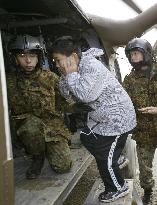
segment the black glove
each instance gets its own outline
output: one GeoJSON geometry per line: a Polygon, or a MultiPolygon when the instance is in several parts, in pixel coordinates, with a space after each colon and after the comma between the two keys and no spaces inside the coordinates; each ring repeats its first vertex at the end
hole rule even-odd
{"type": "Polygon", "coordinates": [[[75,103],[73,106],[74,113],[88,112],[90,112],[94,110],[94,109],[90,107],[90,106],[85,103],[75,103]]]}

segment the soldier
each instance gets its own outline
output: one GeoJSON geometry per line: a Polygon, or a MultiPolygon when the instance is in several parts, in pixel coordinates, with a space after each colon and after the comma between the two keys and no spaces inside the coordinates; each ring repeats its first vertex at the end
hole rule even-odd
{"type": "Polygon", "coordinates": [[[133,68],[130,74],[125,77],[123,84],[124,87],[130,96],[134,105],[137,115],[137,126],[135,130],[133,135],[133,139],[135,139],[137,143],[137,151],[140,170],[140,179],[141,185],[144,189],[145,195],[144,200],[146,200],[152,191],[152,189],[154,182],[152,178],[152,161],[154,156],[154,152],[157,146],[157,116],[151,114],[151,106],[157,106],[157,75],[153,69],[153,61],[152,48],[149,42],[143,39],[135,38],[129,42],[125,48],[125,52],[128,59],[133,68]]]}
{"type": "Polygon", "coordinates": [[[12,40],[9,45],[9,50],[16,67],[16,70],[7,74],[8,99],[9,103],[10,119],[12,136],[17,138],[22,144],[28,154],[32,155],[32,162],[26,173],[26,179],[35,179],[40,175],[44,162],[45,157],[47,157],[49,163],[53,170],[59,173],[63,173],[69,171],[72,163],[70,155],[70,151],[68,143],[70,139],[70,134],[64,123],[60,107],[61,100],[64,100],[60,95],[58,88],[58,76],[50,71],[43,71],[40,69],[40,65],[42,57],[42,49],[38,40],[38,38],[27,35],[21,35],[12,40]]]}

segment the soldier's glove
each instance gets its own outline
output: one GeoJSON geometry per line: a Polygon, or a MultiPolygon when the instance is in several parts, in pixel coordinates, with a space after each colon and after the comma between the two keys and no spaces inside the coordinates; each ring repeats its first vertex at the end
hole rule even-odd
{"type": "Polygon", "coordinates": [[[90,112],[94,110],[94,109],[90,107],[90,106],[85,103],[76,103],[73,105],[73,109],[74,113],[88,112],[90,112]]]}

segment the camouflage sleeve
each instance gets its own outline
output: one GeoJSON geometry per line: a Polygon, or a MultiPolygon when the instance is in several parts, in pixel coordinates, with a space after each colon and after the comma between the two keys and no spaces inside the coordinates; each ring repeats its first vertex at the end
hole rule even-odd
{"type": "Polygon", "coordinates": [[[14,93],[16,89],[15,87],[16,83],[16,77],[15,73],[11,72],[13,73],[7,73],[6,76],[7,92],[8,102],[9,112],[10,114],[11,108],[11,100],[14,95],[14,93]]]}
{"type": "Polygon", "coordinates": [[[124,80],[122,84],[123,87],[131,98],[132,95],[132,88],[131,90],[132,85],[132,81],[130,75],[127,75],[124,79],[124,80]]]}
{"type": "MultiPolygon", "coordinates": [[[[49,86],[53,86],[55,93],[55,110],[62,113],[66,112],[71,113],[75,112],[76,108],[75,101],[71,98],[65,98],[62,94],[59,87],[59,76],[58,76],[54,73],[52,72],[48,72],[50,73],[47,73],[48,78],[45,79],[45,82],[47,79],[49,86]]],[[[53,102],[52,103],[53,105],[53,102]]]]}
{"type": "MultiPolygon", "coordinates": [[[[48,92],[42,92],[42,98],[38,100],[40,101],[39,106],[35,106],[40,110],[38,111],[39,115],[45,115],[49,114],[56,115],[60,114],[56,112],[56,95],[55,88],[57,83],[59,79],[59,77],[54,73],[50,71],[42,71],[42,72],[39,79],[42,85],[48,92]]],[[[38,102],[37,100],[36,105],[38,102]]],[[[33,104],[35,104],[34,102],[33,104]]]]}
{"type": "Polygon", "coordinates": [[[41,75],[45,75],[44,81],[45,79],[45,84],[48,84],[48,86],[51,85],[54,89],[57,83],[58,85],[59,79],[59,77],[57,76],[58,75],[53,72],[49,71],[45,71],[41,72],[44,73],[41,75]]]}
{"type": "Polygon", "coordinates": [[[6,76],[7,90],[9,93],[14,89],[16,82],[15,84],[16,80],[16,77],[14,73],[10,73],[8,74],[7,72],[6,76]]]}
{"type": "Polygon", "coordinates": [[[71,102],[69,101],[64,97],[62,95],[59,88],[59,78],[55,73],[54,77],[54,81],[53,79],[54,84],[55,94],[55,100],[56,110],[63,112],[73,112],[73,103],[75,103],[71,101],[71,102]]]}

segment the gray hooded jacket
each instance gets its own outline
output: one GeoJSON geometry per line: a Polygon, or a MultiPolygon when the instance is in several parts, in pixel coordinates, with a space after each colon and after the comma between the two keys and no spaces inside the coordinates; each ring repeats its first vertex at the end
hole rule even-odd
{"type": "Polygon", "coordinates": [[[131,99],[118,81],[106,67],[98,60],[94,57],[104,54],[103,53],[102,49],[92,48],[87,51],[83,53],[79,65],[79,72],[70,73],[60,78],[60,90],[62,94],[65,98],[73,97],[80,101],[88,104],[94,110],[89,113],[87,125],[91,130],[92,128],[95,133],[106,136],[113,136],[122,134],[132,130],[136,125],[136,117],[134,108],[131,99]]]}

